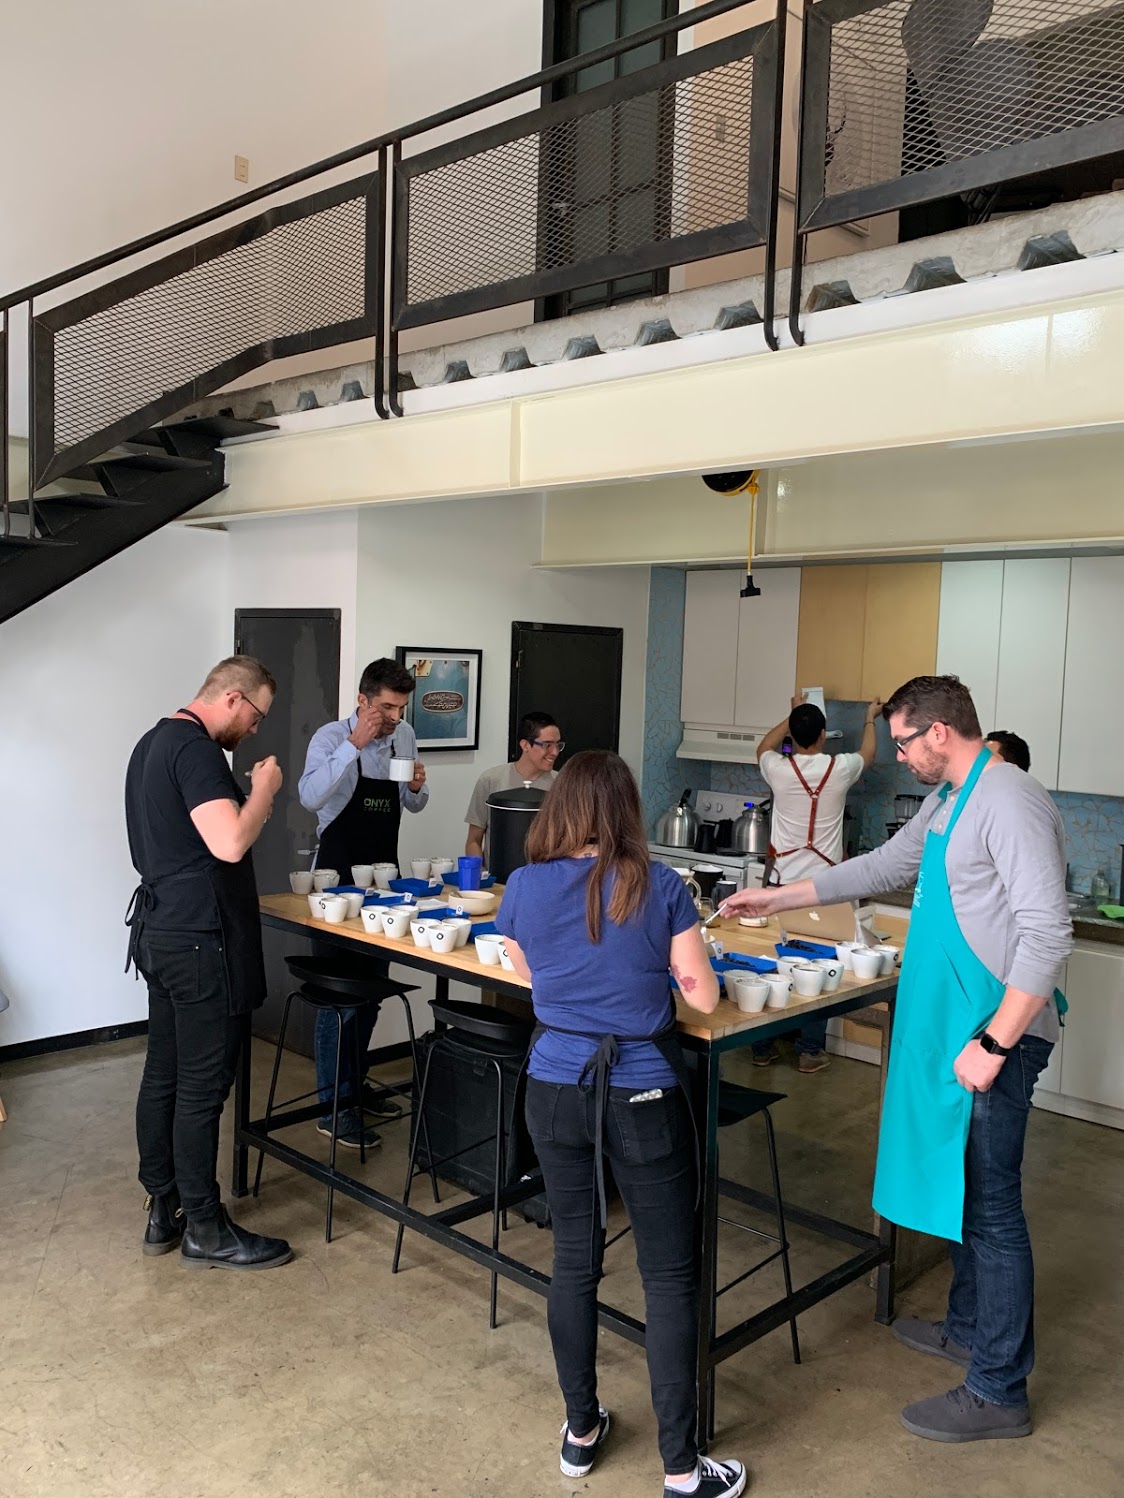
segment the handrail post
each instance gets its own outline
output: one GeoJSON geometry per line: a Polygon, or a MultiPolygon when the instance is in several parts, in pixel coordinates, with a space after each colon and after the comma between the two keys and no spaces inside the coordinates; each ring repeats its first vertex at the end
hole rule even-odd
{"type": "Polygon", "coordinates": [[[387,303],[386,295],[387,201],[386,179],[388,163],[385,144],[378,149],[378,178],[376,216],[377,224],[375,254],[375,348],[373,390],[373,401],[377,416],[384,421],[390,417],[385,402],[386,319],[387,303]]]}
{"type": "Polygon", "coordinates": [[[9,311],[4,307],[0,324],[0,503],[3,509],[3,535],[6,539],[10,533],[10,483],[9,460],[9,339],[9,311]]]}
{"type": "Polygon", "coordinates": [[[789,310],[788,321],[791,335],[796,346],[804,346],[805,339],[800,323],[803,269],[807,238],[801,234],[801,201],[802,197],[806,116],[806,84],[808,68],[808,32],[812,6],[807,4],[803,13],[801,31],[801,51],[797,123],[796,170],[794,190],[792,251],[790,269],[789,310]]]}
{"type": "Polygon", "coordinates": [[[779,347],[775,329],[775,300],[777,265],[777,243],[779,224],[779,197],[787,30],[789,15],[788,0],[777,0],[775,26],[776,30],[773,129],[769,187],[767,201],[766,256],[763,316],[763,331],[766,344],[771,351],[777,351],[779,347]]]}
{"type": "Polygon", "coordinates": [[[391,159],[390,220],[390,280],[388,340],[388,359],[389,408],[398,418],[404,415],[399,393],[399,337],[395,322],[395,310],[397,305],[400,280],[405,274],[408,243],[399,243],[399,229],[397,209],[398,193],[398,169],[401,161],[402,147],[401,138],[393,141],[391,159]]]}
{"type": "Polygon", "coordinates": [[[35,409],[35,378],[33,329],[34,309],[34,298],[29,298],[27,305],[26,340],[27,344],[27,420],[28,430],[27,507],[29,538],[33,540],[36,534],[35,495],[37,467],[37,455],[35,409]]]}

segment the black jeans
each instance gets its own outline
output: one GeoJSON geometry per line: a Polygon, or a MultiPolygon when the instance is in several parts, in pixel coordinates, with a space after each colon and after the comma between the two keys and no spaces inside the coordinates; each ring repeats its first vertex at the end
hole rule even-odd
{"type": "MultiPolygon", "coordinates": [[[[646,1305],[646,1349],[653,1407],[658,1421],[660,1451],[666,1473],[689,1472],[696,1463],[698,1270],[695,1211],[696,1177],[695,1142],[687,1105],[680,1088],[667,1088],[661,1098],[630,1104],[633,1089],[611,1088],[605,1131],[605,1151],[632,1226],[646,1305]]],[[[528,1078],[525,1117],[541,1165],[553,1222],[554,1264],[548,1303],[548,1324],[569,1427],[579,1437],[595,1429],[598,1419],[596,1367],[597,1322],[596,1307],[605,1239],[603,1224],[594,1232],[596,1197],[594,1169],[595,1110],[592,1090],[528,1078]]]]}
{"type": "Polygon", "coordinates": [[[205,933],[192,936],[147,932],[142,936],[137,963],[147,982],[149,993],[148,1045],[136,1113],[141,1185],[155,1196],[177,1187],[186,1217],[196,1223],[218,1215],[221,1199],[216,1176],[220,1115],[234,1078],[239,1049],[246,1026],[245,1017],[230,1015],[221,935],[205,933]]]}
{"type": "Polygon", "coordinates": [[[1035,1083],[1048,1062],[1053,1044],[1037,1036],[1024,1036],[1006,1059],[991,1089],[974,1094],[967,1150],[963,1241],[950,1243],[953,1272],[945,1330],[951,1339],[972,1351],[972,1362],[964,1383],[977,1396],[999,1405],[1020,1406],[1027,1402],[1027,1379],[1034,1362],[1033,1304],[1034,1282],[1031,1244],[1023,1210],[1021,1172],[1027,1122],[1035,1083]]]}

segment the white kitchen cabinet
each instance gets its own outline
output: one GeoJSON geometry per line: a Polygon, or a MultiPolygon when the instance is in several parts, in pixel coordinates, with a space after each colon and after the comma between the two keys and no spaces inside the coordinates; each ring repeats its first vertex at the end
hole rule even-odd
{"type": "Polygon", "coordinates": [[[685,723],[729,726],[733,724],[739,636],[739,592],[742,575],[734,570],[692,570],[686,574],[681,701],[681,718],[685,723]]]}
{"type": "Polygon", "coordinates": [[[1065,1022],[1060,1091],[1066,1098],[1105,1108],[1124,1109],[1124,949],[1103,944],[1078,941],[1068,962],[1066,995],[1070,1006],[1065,1022]]]}
{"type": "MultiPolygon", "coordinates": [[[[795,686],[801,579],[800,568],[759,571],[755,580],[761,591],[761,597],[739,600],[737,664],[733,725],[769,729],[789,714],[795,686]]],[[[740,592],[741,576],[736,574],[740,592]]]]}
{"type": "Polygon", "coordinates": [[[1049,558],[1004,562],[995,716],[997,721],[980,723],[985,734],[991,727],[1013,731],[1026,739],[1030,749],[1032,773],[1048,789],[1057,789],[1070,583],[1070,560],[1049,558]]]}
{"type": "Polygon", "coordinates": [[[996,715],[1004,563],[1000,560],[947,563],[942,564],[937,649],[937,674],[956,674],[971,691],[984,732],[999,725],[996,715]]]}
{"type": "Polygon", "coordinates": [[[1120,639],[1124,620],[1124,557],[1074,558],[1071,569],[1058,787],[1063,790],[1124,797],[1124,755],[1119,748],[1124,739],[1124,697],[1111,669],[1105,669],[1111,658],[1106,643],[1120,639]]]}
{"type": "Polygon", "coordinates": [[[686,579],[681,714],[684,723],[725,727],[768,729],[788,714],[795,689],[800,570],[785,568],[758,572],[759,598],[740,599],[745,573],[735,569],[690,571],[686,579]]]}

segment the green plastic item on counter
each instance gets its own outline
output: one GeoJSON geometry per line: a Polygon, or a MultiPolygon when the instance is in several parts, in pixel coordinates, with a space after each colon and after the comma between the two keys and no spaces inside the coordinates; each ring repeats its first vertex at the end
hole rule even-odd
{"type": "Polygon", "coordinates": [[[1120,920],[1124,919],[1124,905],[1102,904],[1097,907],[1099,913],[1110,919],[1116,920],[1120,920]]]}

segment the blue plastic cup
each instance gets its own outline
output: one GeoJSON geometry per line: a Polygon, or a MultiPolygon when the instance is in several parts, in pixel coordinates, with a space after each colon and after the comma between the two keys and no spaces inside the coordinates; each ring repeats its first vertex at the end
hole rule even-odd
{"type": "Polygon", "coordinates": [[[459,888],[463,891],[479,890],[481,885],[481,873],[483,862],[482,858],[478,856],[459,856],[458,861],[458,874],[459,888]]]}

